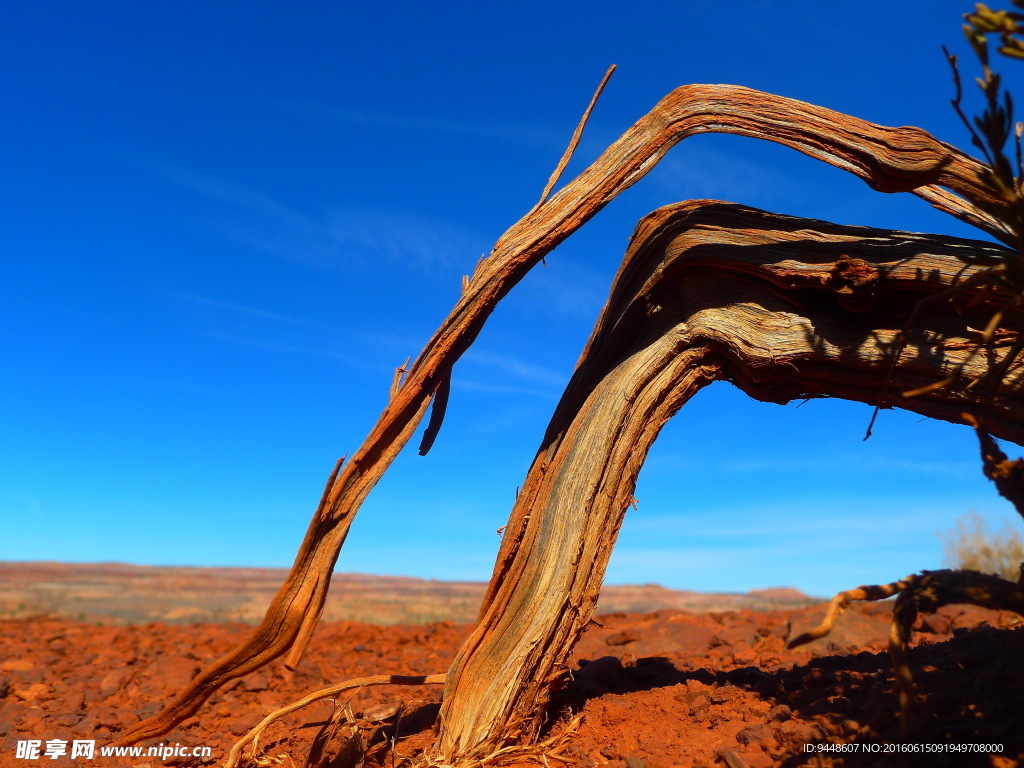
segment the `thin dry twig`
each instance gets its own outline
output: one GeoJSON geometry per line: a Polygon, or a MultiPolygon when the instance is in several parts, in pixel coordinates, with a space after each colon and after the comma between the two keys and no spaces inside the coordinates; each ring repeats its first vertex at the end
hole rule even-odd
{"type": "Polygon", "coordinates": [[[542,206],[546,201],[561,175],[571,159],[578,145],[590,116],[597,102],[615,70],[617,65],[612,64],[606,72],[583,115],[577,125],[569,144],[559,162],[550,177],[543,191],[540,199],[536,207],[542,206]]]}
{"type": "Polygon", "coordinates": [[[246,747],[250,744],[256,744],[260,735],[267,727],[281,718],[310,704],[336,695],[348,690],[374,685],[409,685],[444,684],[446,673],[437,674],[412,676],[406,675],[379,675],[351,680],[316,691],[297,701],[280,708],[270,713],[256,726],[235,743],[230,751],[224,768],[236,768],[246,747]]]}

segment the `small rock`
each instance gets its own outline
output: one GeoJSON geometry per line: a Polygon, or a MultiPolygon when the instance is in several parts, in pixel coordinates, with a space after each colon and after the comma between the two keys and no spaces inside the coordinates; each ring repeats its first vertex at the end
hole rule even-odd
{"type": "Polygon", "coordinates": [[[86,732],[98,732],[102,729],[112,730],[120,727],[122,723],[122,713],[117,707],[101,704],[91,706],[88,713],[79,726],[86,732]]]}
{"type": "Polygon", "coordinates": [[[641,638],[637,633],[628,629],[621,632],[608,636],[605,640],[605,643],[610,646],[622,646],[632,642],[635,642],[641,638]]]}
{"type": "Polygon", "coordinates": [[[396,706],[383,706],[363,713],[362,719],[371,722],[379,722],[389,720],[398,714],[399,708],[396,706]]]}
{"type": "Polygon", "coordinates": [[[757,725],[744,728],[737,733],[736,739],[740,744],[747,745],[757,744],[763,746],[775,739],[772,733],[765,725],[757,725]]]}
{"type": "Polygon", "coordinates": [[[40,729],[46,719],[45,714],[39,707],[30,707],[24,714],[21,719],[19,725],[20,730],[31,733],[40,729]]]}
{"type": "Polygon", "coordinates": [[[688,706],[691,714],[707,709],[711,701],[710,694],[706,691],[687,692],[675,698],[688,706]]]}
{"type": "Polygon", "coordinates": [[[625,757],[625,764],[626,768],[645,768],[644,762],[639,758],[633,755],[625,757]]]}
{"type": "Polygon", "coordinates": [[[252,692],[257,692],[269,690],[269,681],[264,675],[258,672],[254,672],[241,679],[241,685],[244,690],[252,692]]]}
{"type": "Polygon", "coordinates": [[[733,749],[725,748],[720,751],[719,755],[728,768],[749,768],[743,760],[733,749]]]}
{"type": "Polygon", "coordinates": [[[192,659],[181,657],[171,658],[161,663],[160,672],[160,681],[166,689],[175,692],[187,686],[199,672],[200,668],[192,659]]]}
{"type": "Polygon", "coordinates": [[[15,697],[23,701],[31,701],[42,697],[49,692],[48,686],[42,683],[35,683],[25,688],[15,688],[14,693],[15,697]]]}
{"type": "Polygon", "coordinates": [[[953,625],[951,619],[939,612],[934,614],[923,614],[919,616],[919,624],[915,628],[922,632],[927,633],[941,635],[947,635],[951,633],[953,625]]]}
{"type": "Polygon", "coordinates": [[[728,685],[724,686],[716,686],[711,689],[709,693],[711,702],[715,704],[722,704],[734,699],[739,691],[733,686],[728,685]]]}
{"type": "Polygon", "coordinates": [[[101,696],[106,697],[111,695],[118,691],[126,684],[133,674],[132,671],[125,668],[118,668],[106,674],[100,681],[100,692],[101,696]]]}
{"type": "Polygon", "coordinates": [[[31,660],[25,659],[12,659],[0,663],[0,670],[5,671],[27,671],[33,669],[35,665],[31,660]]]}

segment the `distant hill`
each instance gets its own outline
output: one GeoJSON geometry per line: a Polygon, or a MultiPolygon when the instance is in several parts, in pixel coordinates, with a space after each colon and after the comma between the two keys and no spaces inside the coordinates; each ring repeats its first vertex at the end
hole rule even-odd
{"type": "MultiPolygon", "coordinates": [[[[285,569],[140,566],[116,563],[76,564],[45,562],[0,562],[0,619],[47,615],[99,623],[196,622],[258,622],[288,573],[285,569]]],[[[474,621],[487,586],[481,582],[447,582],[406,577],[335,573],[323,616],[327,621],[348,620],[379,624],[412,624],[444,620],[461,623],[474,621]]],[[[673,590],[656,585],[604,586],[598,605],[598,613],[647,612],[669,609],[700,613],[747,609],[754,610],[793,609],[820,602],[792,588],[774,588],[742,594],[718,594],[673,590]]]]}

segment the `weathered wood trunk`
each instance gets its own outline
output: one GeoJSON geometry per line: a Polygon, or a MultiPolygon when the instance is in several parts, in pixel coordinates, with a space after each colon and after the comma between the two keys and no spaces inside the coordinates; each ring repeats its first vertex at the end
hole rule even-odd
{"type": "MultiPolygon", "coordinates": [[[[957,250],[984,246],[924,237],[845,228],[760,214],[724,204],[690,204],[645,218],[589,349],[554,418],[507,530],[481,621],[450,674],[438,752],[452,758],[477,754],[531,727],[593,607],[607,558],[640,466],[661,425],[701,386],[717,378],[729,378],[754,397],[777,401],[807,394],[869,400],[880,392],[908,305],[952,282],[957,250]]],[[[166,733],[194,713],[217,688],[287,653],[286,664],[297,663],[319,619],[332,571],[358,507],[418,427],[431,399],[439,406],[454,364],[476,337],[496,305],[532,267],[622,191],[643,177],[673,145],[692,135],[717,131],[773,141],[845,170],[882,192],[911,192],[937,208],[1008,243],[1014,234],[997,216],[1002,200],[985,184],[985,165],[916,128],[888,128],[798,101],[736,86],[687,85],[670,93],[578,176],[509,229],[463,283],[463,295],[410,368],[401,368],[387,406],[349,463],[335,467],[288,576],[260,624],[241,645],[208,666],[160,712],[121,734],[120,743],[131,744],[166,733]]],[[[896,367],[893,388],[934,381],[969,345],[966,327],[943,327],[938,317],[927,317],[942,338],[918,337],[896,367]]],[[[1015,393],[998,405],[983,385],[971,405],[984,425],[997,435],[1019,439],[1015,393]]],[[[940,391],[906,405],[928,415],[955,421],[965,398],[940,391]]],[[[427,431],[435,434],[443,406],[427,431]]]]}
{"type": "Polygon", "coordinates": [[[919,316],[897,361],[901,329],[918,300],[941,292],[969,275],[961,259],[967,253],[1003,251],[996,245],[943,237],[842,226],[774,215],[731,204],[703,201],[663,208],[641,221],[604,311],[553,418],[511,514],[479,622],[448,673],[436,756],[444,760],[479,757],[534,734],[550,691],[563,677],[570,651],[591,618],[608,560],[646,454],[664,423],[705,384],[727,379],[758,400],[782,403],[795,398],[829,396],[898,406],[948,421],[958,421],[966,408],[993,434],[1024,443],[1024,403],[1016,373],[1005,388],[984,376],[1016,336],[1007,331],[990,357],[978,356],[962,371],[967,380],[981,378],[968,396],[963,383],[909,400],[899,392],[940,380],[965,359],[977,340],[969,328],[983,328],[992,307],[985,302],[960,316],[941,301],[919,316]]]}

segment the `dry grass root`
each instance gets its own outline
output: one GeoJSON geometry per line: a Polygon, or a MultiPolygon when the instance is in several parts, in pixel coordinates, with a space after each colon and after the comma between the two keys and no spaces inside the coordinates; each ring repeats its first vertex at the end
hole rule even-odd
{"type": "Polygon", "coordinates": [[[796,637],[787,645],[791,649],[828,635],[850,602],[879,600],[897,595],[889,638],[889,652],[892,662],[896,689],[901,711],[901,730],[904,738],[910,738],[922,709],[913,689],[913,678],[907,655],[907,646],[911,638],[913,625],[919,613],[932,613],[947,604],[970,604],[995,610],[1010,610],[1024,617],[1024,584],[1010,581],[995,575],[965,570],[921,571],[889,584],[863,586],[837,594],[832,600],[825,618],[819,626],[796,637]]]}

